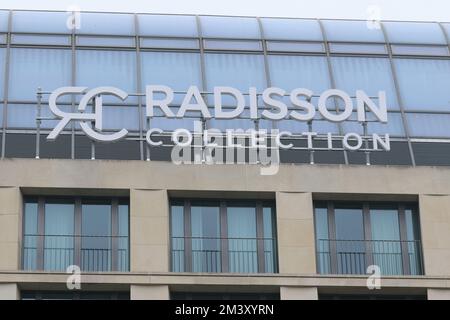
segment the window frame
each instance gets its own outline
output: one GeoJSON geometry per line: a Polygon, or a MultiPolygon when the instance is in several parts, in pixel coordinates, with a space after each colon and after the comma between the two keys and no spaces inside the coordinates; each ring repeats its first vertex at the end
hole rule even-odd
{"type": "MultiPolygon", "coordinates": [[[[72,237],[74,238],[73,257],[73,264],[82,267],[82,206],[85,204],[106,204],[110,205],[111,211],[111,224],[110,237],[118,240],[111,243],[111,258],[109,271],[119,271],[119,245],[118,241],[120,237],[119,232],[119,205],[128,205],[128,223],[127,246],[127,263],[126,270],[121,271],[129,271],[130,267],[130,209],[129,200],[124,197],[87,197],[79,196],[75,197],[67,196],[36,196],[32,197],[24,197],[23,202],[22,237],[22,241],[27,236],[37,236],[36,245],[36,269],[25,269],[25,248],[23,244],[21,246],[21,268],[26,271],[39,270],[46,271],[44,263],[45,239],[45,206],[47,203],[52,204],[73,204],[74,210],[74,229],[72,237]],[[25,208],[26,203],[37,203],[37,234],[25,234],[25,227],[26,215],[25,208]]],[[[96,272],[106,272],[104,270],[96,272]]]]}
{"type": "Polygon", "coordinates": [[[174,273],[173,256],[172,215],[172,206],[181,206],[183,209],[183,238],[184,242],[183,255],[184,259],[183,272],[192,272],[192,243],[191,208],[192,204],[197,206],[206,205],[215,205],[219,208],[220,252],[220,273],[229,273],[228,241],[227,214],[227,208],[239,206],[255,208],[256,220],[256,238],[254,238],[257,242],[257,263],[258,269],[255,273],[266,273],[266,269],[264,256],[265,244],[265,240],[272,240],[273,248],[273,273],[278,273],[278,248],[276,218],[276,207],[274,201],[266,200],[214,199],[197,199],[173,199],[169,200],[169,206],[170,210],[169,219],[170,255],[169,253],[170,271],[174,273]],[[272,234],[270,238],[264,236],[264,208],[270,208],[271,212],[272,234]]]}
{"type": "Polygon", "coordinates": [[[316,208],[326,209],[327,216],[327,220],[330,262],[329,269],[329,274],[349,274],[347,273],[339,273],[338,269],[336,236],[335,207],[361,208],[363,220],[364,241],[365,249],[364,253],[366,257],[365,268],[370,265],[374,265],[374,258],[372,244],[372,229],[370,215],[372,209],[389,209],[396,210],[398,215],[402,269],[402,275],[411,275],[411,265],[409,257],[407,228],[406,217],[406,211],[411,210],[413,217],[415,214],[417,223],[413,224],[414,232],[417,236],[417,239],[412,240],[420,242],[418,248],[420,251],[418,257],[420,266],[418,274],[421,275],[425,274],[423,256],[423,252],[420,225],[420,218],[417,203],[413,202],[396,202],[374,201],[353,201],[330,200],[326,201],[314,201],[313,207],[314,209],[314,233],[316,248],[316,272],[321,275],[319,252],[317,249],[318,238],[317,237],[317,229],[316,208]]]}

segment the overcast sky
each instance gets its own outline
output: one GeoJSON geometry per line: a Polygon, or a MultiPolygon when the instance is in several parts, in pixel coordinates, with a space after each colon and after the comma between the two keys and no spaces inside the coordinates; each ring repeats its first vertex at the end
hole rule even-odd
{"type": "Polygon", "coordinates": [[[322,18],[345,18],[368,19],[379,13],[382,20],[406,20],[429,21],[450,21],[450,0],[0,0],[0,8],[7,9],[43,9],[66,10],[72,6],[76,6],[82,10],[91,11],[147,12],[154,13],[179,13],[202,14],[235,15],[291,17],[322,18]]]}

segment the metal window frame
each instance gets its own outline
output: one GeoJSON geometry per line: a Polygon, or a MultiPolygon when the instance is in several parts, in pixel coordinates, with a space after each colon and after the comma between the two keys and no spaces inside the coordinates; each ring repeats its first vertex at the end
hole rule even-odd
{"type": "MultiPolygon", "coordinates": [[[[129,269],[130,255],[130,210],[129,202],[119,197],[87,197],[55,196],[39,196],[37,197],[24,197],[23,202],[23,208],[22,231],[23,237],[25,237],[25,222],[26,218],[25,205],[28,203],[37,203],[37,229],[36,270],[41,271],[46,271],[44,267],[44,255],[45,247],[44,243],[45,235],[45,205],[48,203],[65,203],[72,204],[74,209],[74,228],[73,232],[74,242],[74,253],[73,260],[74,264],[81,267],[82,233],[82,204],[99,203],[110,205],[111,223],[111,227],[110,231],[111,235],[111,271],[119,271],[118,256],[119,219],[118,214],[120,205],[128,205],[128,233],[127,237],[128,267],[129,269]]],[[[23,269],[25,264],[24,257],[24,247],[22,244],[21,251],[21,268],[23,269]]]]}
{"type": "Polygon", "coordinates": [[[170,213],[169,218],[170,228],[169,226],[170,248],[170,270],[174,273],[172,252],[173,248],[172,231],[172,206],[183,206],[184,244],[184,250],[183,254],[184,260],[184,268],[182,272],[192,272],[192,249],[191,210],[192,202],[196,203],[215,204],[219,210],[219,222],[220,258],[220,273],[229,273],[228,239],[227,208],[242,205],[255,209],[255,216],[257,252],[257,273],[266,273],[264,250],[264,225],[263,208],[268,207],[271,209],[272,236],[273,246],[273,260],[274,273],[278,273],[278,243],[276,233],[276,218],[275,207],[272,202],[260,200],[218,199],[173,199],[169,200],[170,213]]]}
{"type": "MultiPolygon", "coordinates": [[[[366,259],[365,264],[366,266],[374,264],[374,259],[371,240],[372,241],[371,223],[370,214],[372,210],[385,207],[386,209],[396,210],[399,226],[399,232],[401,249],[402,269],[402,275],[411,275],[408,244],[404,241],[408,241],[405,211],[410,209],[415,219],[415,223],[413,220],[413,225],[415,236],[420,243],[420,254],[419,258],[420,268],[420,274],[425,274],[423,256],[423,245],[420,227],[420,218],[417,203],[405,202],[366,201],[352,201],[332,200],[328,201],[314,201],[314,214],[315,238],[317,243],[316,226],[318,222],[316,218],[316,208],[327,209],[328,237],[330,241],[329,245],[330,257],[330,274],[341,274],[338,272],[337,251],[335,240],[338,240],[336,236],[335,209],[336,205],[343,206],[356,207],[361,208],[361,212],[363,220],[363,227],[365,246],[365,255],[366,259]]],[[[320,273],[320,268],[316,247],[316,267],[317,273],[320,273]]]]}

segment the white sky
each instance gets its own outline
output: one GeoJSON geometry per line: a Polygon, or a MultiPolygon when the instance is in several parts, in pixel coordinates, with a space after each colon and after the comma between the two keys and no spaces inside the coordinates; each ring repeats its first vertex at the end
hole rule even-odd
{"type": "Polygon", "coordinates": [[[371,12],[379,12],[382,20],[444,21],[450,21],[450,0],[0,0],[0,9],[39,9],[66,10],[71,6],[76,5],[83,11],[107,11],[130,12],[173,13],[232,15],[265,16],[319,18],[346,18],[365,19],[370,18],[371,12]]]}

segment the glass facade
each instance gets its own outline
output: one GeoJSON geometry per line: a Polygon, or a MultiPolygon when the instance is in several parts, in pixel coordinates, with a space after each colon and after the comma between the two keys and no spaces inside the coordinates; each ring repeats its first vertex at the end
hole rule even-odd
{"type": "Polygon", "coordinates": [[[277,273],[277,266],[275,211],[273,204],[256,201],[234,201],[186,200],[173,200],[171,204],[171,270],[177,272],[220,272],[243,273],[277,273]]]}
{"type": "MultiPolygon", "coordinates": [[[[447,23],[382,22],[379,28],[370,28],[365,21],[324,20],[173,15],[82,13],[80,28],[68,29],[66,12],[0,11],[0,103],[1,157],[36,157],[37,89],[49,92],[60,86],[115,86],[131,93],[141,93],[147,84],[164,84],[184,93],[191,84],[204,90],[210,108],[213,100],[208,93],[213,86],[224,85],[236,87],[246,93],[251,85],[260,91],[269,86],[277,86],[287,90],[299,87],[308,88],[319,94],[326,89],[337,88],[354,94],[356,89],[363,89],[371,96],[381,90],[386,91],[389,112],[387,125],[368,121],[368,133],[389,133],[397,152],[370,154],[369,159],[372,164],[450,165],[450,157],[422,157],[422,143],[426,143],[429,150],[437,155],[450,139],[450,131],[446,129],[445,120],[450,114],[449,103],[450,61],[447,23]]],[[[104,131],[126,128],[131,132],[126,141],[106,146],[86,140],[77,123],[68,125],[60,138],[65,147],[47,142],[44,137],[55,124],[46,104],[49,94],[43,94],[40,125],[42,136],[40,140],[41,158],[168,159],[166,151],[155,152],[144,144],[145,130],[155,127],[168,131],[181,127],[193,130],[193,121],[201,119],[195,112],[184,119],[168,119],[159,114],[151,120],[145,119],[143,97],[129,96],[125,101],[104,97],[104,131]]],[[[307,123],[286,118],[282,121],[252,121],[245,111],[239,120],[206,120],[206,126],[219,129],[278,128],[296,133],[305,132],[307,123]]],[[[315,131],[342,134],[352,131],[363,134],[363,127],[353,118],[341,124],[329,123],[319,116],[311,123],[315,131]]],[[[346,157],[321,156],[318,150],[317,163],[365,164],[364,155],[351,153],[346,157]]],[[[286,162],[309,162],[308,151],[299,149],[291,156],[280,158],[286,162]]],[[[61,101],[63,110],[75,109],[77,101],[65,96],[61,101]]],[[[171,107],[176,112],[181,102],[181,94],[176,94],[171,107]]],[[[300,139],[293,142],[300,148],[306,142],[300,139]]],[[[258,101],[259,108],[264,108],[263,102],[258,101]]]]}
{"type": "Polygon", "coordinates": [[[423,275],[423,260],[422,256],[418,215],[415,204],[404,203],[357,203],[337,201],[333,202],[315,202],[316,249],[318,272],[322,274],[368,274],[367,268],[373,265],[378,267],[382,275],[423,275]]]}

